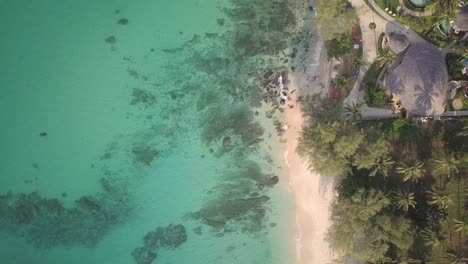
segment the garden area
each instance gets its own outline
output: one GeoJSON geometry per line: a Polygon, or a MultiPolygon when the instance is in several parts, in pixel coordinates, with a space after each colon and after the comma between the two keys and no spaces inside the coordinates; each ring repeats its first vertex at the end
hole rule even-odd
{"type": "Polygon", "coordinates": [[[377,62],[372,63],[369,68],[365,75],[361,84],[360,90],[364,92],[364,98],[367,105],[371,107],[379,107],[379,108],[388,106],[389,100],[389,96],[388,96],[384,87],[381,87],[381,82],[379,78],[384,68],[377,62]]]}
{"type": "Polygon", "coordinates": [[[347,0],[331,0],[329,1],[321,1],[318,8],[322,11],[318,15],[317,23],[322,33],[326,48],[329,60],[336,60],[333,70],[338,72],[338,76],[331,82],[330,90],[331,98],[334,102],[340,101],[347,97],[355,82],[359,73],[359,68],[363,65],[362,56],[362,33],[358,23],[356,12],[347,0]]]}

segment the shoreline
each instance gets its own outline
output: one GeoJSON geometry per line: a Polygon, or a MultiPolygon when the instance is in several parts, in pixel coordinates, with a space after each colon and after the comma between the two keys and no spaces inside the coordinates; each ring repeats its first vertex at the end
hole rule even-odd
{"type": "Polygon", "coordinates": [[[330,206],[334,196],[334,188],[330,178],[322,176],[310,170],[307,162],[296,151],[302,126],[307,121],[302,112],[298,97],[316,94],[326,97],[330,78],[331,64],[328,60],[323,42],[319,42],[315,48],[310,50],[307,55],[309,64],[303,72],[297,72],[289,75],[289,90],[297,92],[291,94],[284,113],[284,120],[287,125],[286,137],[287,141],[281,150],[281,154],[284,162],[293,196],[295,208],[295,232],[294,236],[296,264],[325,264],[333,261],[333,252],[324,239],[330,225],[330,206]]]}

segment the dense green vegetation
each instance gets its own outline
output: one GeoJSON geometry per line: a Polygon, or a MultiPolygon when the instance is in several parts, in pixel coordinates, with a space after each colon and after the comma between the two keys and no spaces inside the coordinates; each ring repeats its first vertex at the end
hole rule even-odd
{"type": "Polygon", "coordinates": [[[371,85],[366,85],[365,90],[364,98],[367,104],[368,105],[372,107],[382,107],[388,104],[388,97],[384,90],[371,85]]]}
{"type": "Polygon", "coordinates": [[[400,5],[399,0],[376,0],[375,2],[380,6],[384,8],[382,9],[388,8],[392,10],[394,10],[400,5]]]}
{"type": "Polygon", "coordinates": [[[345,0],[330,0],[326,1],[320,1],[318,7],[319,13],[318,11],[317,23],[321,31],[321,35],[324,40],[327,41],[337,38],[341,38],[342,34],[349,34],[350,32],[351,26],[357,22],[357,17],[355,12],[350,6],[349,2],[345,0]]]}
{"type": "Polygon", "coordinates": [[[350,35],[349,35],[344,34],[340,36],[327,41],[326,42],[327,53],[329,58],[334,58],[338,59],[352,50],[352,39],[350,35]]]}
{"type": "Polygon", "coordinates": [[[326,1],[319,1],[318,10],[317,24],[320,29],[321,35],[325,41],[329,58],[339,58],[348,53],[352,50],[351,27],[358,22],[355,11],[346,0],[330,0],[326,1]]]}
{"type": "Polygon", "coordinates": [[[460,61],[460,57],[455,54],[448,54],[446,58],[446,60],[448,72],[452,79],[457,80],[463,79],[462,71],[463,67],[463,63],[460,61]]]}
{"type": "Polygon", "coordinates": [[[324,175],[339,176],[338,193],[332,208],[332,225],[328,234],[328,239],[339,255],[338,262],[343,263],[351,258],[365,263],[465,263],[463,259],[468,255],[468,199],[468,183],[466,183],[467,161],[465,154],[468,150],[468,128],[464,128],[468,122],[462,119],[419,122],[409,119],[401,119],[381,121],[360,121],[359,105],[344,106],[316,98],[309,98],[304,105],[305,112],[309,114],[310,120],[308,127],[304,127],[300,141],[299,152],[309,159],[312,169],[324,175]]]}

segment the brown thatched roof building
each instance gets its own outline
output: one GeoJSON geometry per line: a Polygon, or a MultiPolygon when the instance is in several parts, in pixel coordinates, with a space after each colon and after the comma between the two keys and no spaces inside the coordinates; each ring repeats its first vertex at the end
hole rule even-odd
{"type": "Polygon", "coordinates": [[[401,102],[401,106],[405,108],[409,114],[421,116],[428,116],[439,115],[444,112],[448,97],[449,86],[448,75],[444,58],[441,52],[433,46],[427,43],[412,44],[408,47],[401,63],[397,67],[389,69],[388,74],[387,84],[395,98],[401,102]]]}
{"type": "Polygon", "coordinates": [[[405,35],[396,33],[393,33],[389,35],[389,38],[388,45],[391,51],[392,51],[396,54],[398,54],[402,52],[408,48],[410,44],[409,41],[405,35]]]}
{"type": "Polygon", "coordinates": [[[468,6],[465,5],[464,7],[460,7],[456,17],[456,24],[459,29],[463,31],[467,31],[468,33],[468,6]]]}

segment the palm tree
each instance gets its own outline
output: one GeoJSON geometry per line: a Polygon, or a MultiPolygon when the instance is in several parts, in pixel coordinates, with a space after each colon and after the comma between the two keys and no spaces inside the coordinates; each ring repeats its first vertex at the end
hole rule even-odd
{"type": "Polygon", "coordinates": [[[447,22],[453,19],[455,15],[455,11],[453,10],[447,9],[443,9],[445,10],[441,10],[437,15],[434,15],[435,19],[435,22],[434,27],[438,27],[441,22],[447,21],[447,22]]]}
{"type": "Polygon", "coordinates": [[[434,11],[439,12],[451,11],[455,10],[455,9],[457,5],[460,1],[458,0],[432,0],[430,5],[434,11]]]}
{"type": "Polygon", "coordinates": [[[337,87],[340,88],[344,88],[347,92],[348,93],[350,92],[350,88],[347,82],[349,78],[348,76],[342,75],[338,77],[337,76],[336,83],[337,87]]]}
{"type": "Polygon", "coordinates": [[[447,210],[449,206],[453,204],[453,203],[449,196],[444,194],[439,194],[433,191],[427,191],[426,193],[428,197],[428,204],[437,206],[439,209],[443,210],[447,210]]]}
{"type": "Polygon", "coordinates": [[[385,177],[389,176],[388,175],[388,171],[392,168],[395,163],[390,157],[386,157],[375,161],[372,166],[371,171],[369,175],[373,177],[374,176],[375,176],[379,173],[385,177]]]}
{"type": "MultiPolygon", "coordinates": [[[[457,173],[459,172],[459,168],[461,165],[461,160],[452,153],[449,156],[445,155],[443,158],[434,160],[434,172],[437,172],[441,174],[439,174],[440,180],[440,188],[442,188],[442,175],[447,175],[447,179],[450,179],[451,174],[453,173],[457,173]]],[[[458,194],[457,199],[458,205],[460,202],[460,180],[459,177],[457,182],[458,194]]],[[[457,214],[459,217],[459,206],[457,206],[457,210],[458,214],[457,214]]]]}
{"type": "Polygon", "coordinates": [[[387,48],[388,49],[384,49],[376,59],[377,62],[380,67],[384,67],[384,66],[393,64],[395,60],[396,57],[394,53],[392,52],[387,48]]]}
{"type": "Polygon", "coordinates": [[[462,252],[447,252],[446,255],[446,259],[449,260],[450,264],[466,264],[466,262],[468,259],[464,257],[462,252]]]}
{"type": "Polygon", "coordinates": [[[355,120],[359,120],[362,118],[362,114],[361,109],[362,104],[360,103],[353,102],[352,105],[350,105],[348,104],[345,108],[345,114],[347,117],[348,118],[354,121],[355,120]]]}
{"type": "Polygon", "coordinates": [[[464,235],[468,235],[468,222],[467,222],[464,220],[453,219],[454,225],[456,231],[462,233],[464,235]]]}
{"type": "Polygon", "coordinates": [[[424,241],[424,244],[429,247],[436,248],[445,248],[446,244],[446,240],[445,236],[444,236],[438,232],[434,232],[433,230],[427,229],[423,229],[420,234],[424,241]]]}
{"type": "Polygon", "coordinates": [[[399,190],[399,191],[394,192],[394,197],[393,197],[396,207],[402,210],[406,213],[408,212],[410,208],[414,209],[416,205],[415,197],[413,192],[408,192],[403,190],[399,190]]]}
{"type": "Polygon", "coordinates": [[[462,131],[456,134],[459,136],[468,136],[468,126],[464,126],[466,127],[463,127],[462,131]]]}
{"type": "Polygon", "coordinates": [[[361,66],[365,65],[365,61],[361,58],[363,57],[357,57],[359,58],[355,58],[354,61],[354,65],[356,68],[360,68],[361,66]]]}
{"type": "Polygon", "coordinates": [[[417,161],[413,163],[415,164],[410,164],[402,163],[397,167],[396,172],[402,175],[403,177],[403,181],[406,182],[410,180],[410,181],[414,182],[418,182],[421,177],[423,176],[424,172],[424,163],[420,162],[421,161],[417,161]]]}
{"type": "Polygon", "coordinates": [[[448,156],[447,155],[443,157],[440,159],[434,159],[434,172],[439,172],[443,174],[445,174],[450,178],[452,172],[458,173],[459,171],[460,161],[453,153],[448,156]]]}
{"type": "Polygon", "coordinates": [[[464,51],[462,55],[464,58],[468,58],[468,49],[464,49],[464,51]]]}

